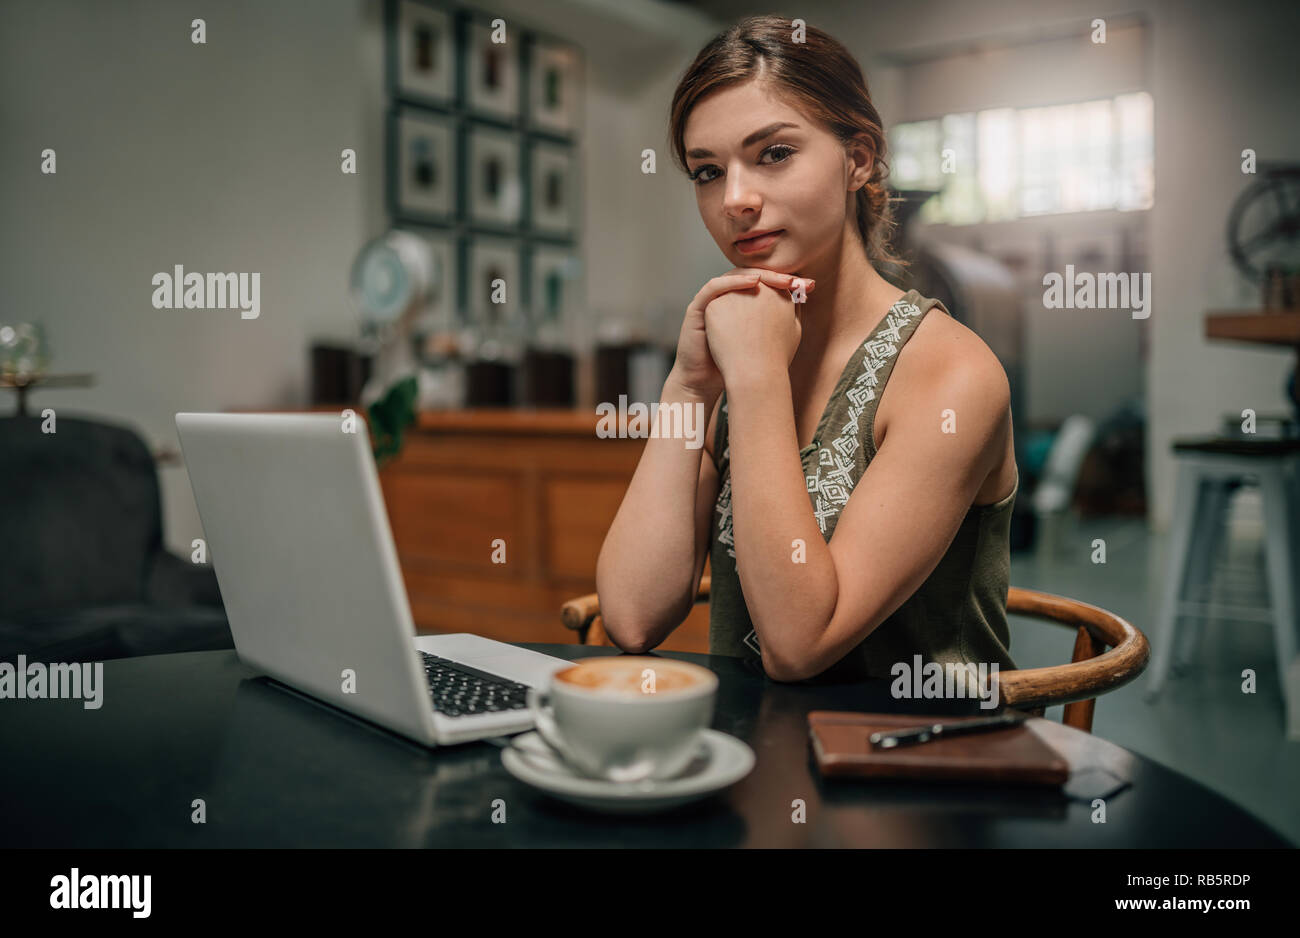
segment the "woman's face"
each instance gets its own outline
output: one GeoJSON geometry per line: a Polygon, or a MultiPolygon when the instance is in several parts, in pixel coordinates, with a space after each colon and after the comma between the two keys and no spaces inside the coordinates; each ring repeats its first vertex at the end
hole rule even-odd
{"type": "Polygon", "coordinates": [[[697,103],[688,116],[684,134],[687,167],[692,176],[700,214],[711,236],[736,267],[761,267],[785,273],[800,273],[845,237],[846,224],[853,224],[848,193],[860,186],[871,166],[856,165],[833,134],[775,96],[766,83],[755,80],[716,91],[697,103]],[[760,239],[749,245],[735,243],[746,235],[779,229],[775,238],[760,239]]]}

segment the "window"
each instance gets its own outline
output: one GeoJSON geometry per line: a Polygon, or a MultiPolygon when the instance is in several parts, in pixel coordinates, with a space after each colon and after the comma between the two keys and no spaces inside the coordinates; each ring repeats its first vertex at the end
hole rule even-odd
{"type": "Polygon", "coordinates": [[[891,182],[895,188],[940,190],[920,211],[922,221],[960,225],[1049,214],[1109,209],[1125,211],[1148,209],[1153,205],[1153,102],[1148,92],[1138,92],[1100,100],[1065,105],[1016,109],[1004,108],[948,115],[940,119],[898,124],[890,130],[891,182]]]}

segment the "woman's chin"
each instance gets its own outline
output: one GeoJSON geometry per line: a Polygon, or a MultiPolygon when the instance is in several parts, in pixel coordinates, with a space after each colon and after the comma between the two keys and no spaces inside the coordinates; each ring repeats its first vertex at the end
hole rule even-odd
{"type": "Polygon", "coordinates": [[[748,256],[734,251],[735,256],[730,258],[738,268],[759,268],[785,274],[798,274],[798,265],[776,257],[775,254],[784,252],[774,252],[770,254],[755,256],[748,256]]]}

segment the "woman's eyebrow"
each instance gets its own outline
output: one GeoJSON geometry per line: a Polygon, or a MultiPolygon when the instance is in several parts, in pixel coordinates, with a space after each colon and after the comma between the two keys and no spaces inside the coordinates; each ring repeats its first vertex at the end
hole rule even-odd
{"type": "MultiPolygon", "coordinates": [[[[779,121],[769,125],[747,136],[742,142],[742,149],[746,148],[784,128],[798,128],[797,124],[783,121],[779,121]]],[[[688,158],[706,158],[716,156],[712,151],[700,148],[690,150],[687,154],[688,158]]]]}

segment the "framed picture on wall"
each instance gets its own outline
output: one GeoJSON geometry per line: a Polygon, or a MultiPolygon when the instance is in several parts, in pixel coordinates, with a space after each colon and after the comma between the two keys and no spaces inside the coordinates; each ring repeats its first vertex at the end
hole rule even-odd
{"type": "Polygon", "coordinates": [[[466,298],[470,322],[483,330],[483,335],[498,335],[502,332],[519,332],[524,323],[522,296],[521,251],[519,242],[511,239],[478,236],[470,240],[466,298]]]}
{"type": "Polygon", "coordinates": [[[450,11],[421,0],[400,0],[393,38],[395,45],[395,89],[398,97],[442,105],[451,104],[456,92],[456,59],[457,45],[454,32],[454,19],[450,11]]]}
{"type": "Polygon", "coordinates": [[[456,195],[458,187],[455,142],[455,119],[428,112],[419,112],[408,108],[398,111],[394,118],[394,149],[396,158],[393,170],[393,211],[398,216],[431,221],[449,221],[456,213],[456,195]]]}
{"type": "Polygon", "coordinates": [[[518,28],[505,21],[493,28],[492,20],[473,18],[468,24],[466,97],[471,111],[507,120],[517,119],[519,115],[519,93],[520,85],[519,62],[520,43],[522,34],[518,28]]]}
{"type": "Polygon", "coordinates": [[[469,179],[468,210],[470,221],[505,227],[516,227],[522,219],[523,193],[523,181],[521,167],[520,136],[515,132],[480,126],[472,126],[468,135],[467,154],[467,171],[469,179]]]}
{"type": "Polygon", "coordinates": [[[564,145],[533,141],[531,145],[531,227],[542,234],[569,235],[575,230],[577,213],[577,194],[575,161],[572,148],[564,145]]]}
{"type": "Polygon", "coordinates": [[[567,134],[575,130],[581,101],[581,60],[577,48],[538,38],[532,43],[529,70],[529,99],[528,118],[531,127],[553,133],[567,134]]]}
{"type": "Polygon", "coordinates": [[[550,344],[559,343],[568,337],[568,329],[572,316],[578,311],[580,262],[571,249],[539,245],[532,250],[531,263],[529,318],[540,340],[550,344]]]}

